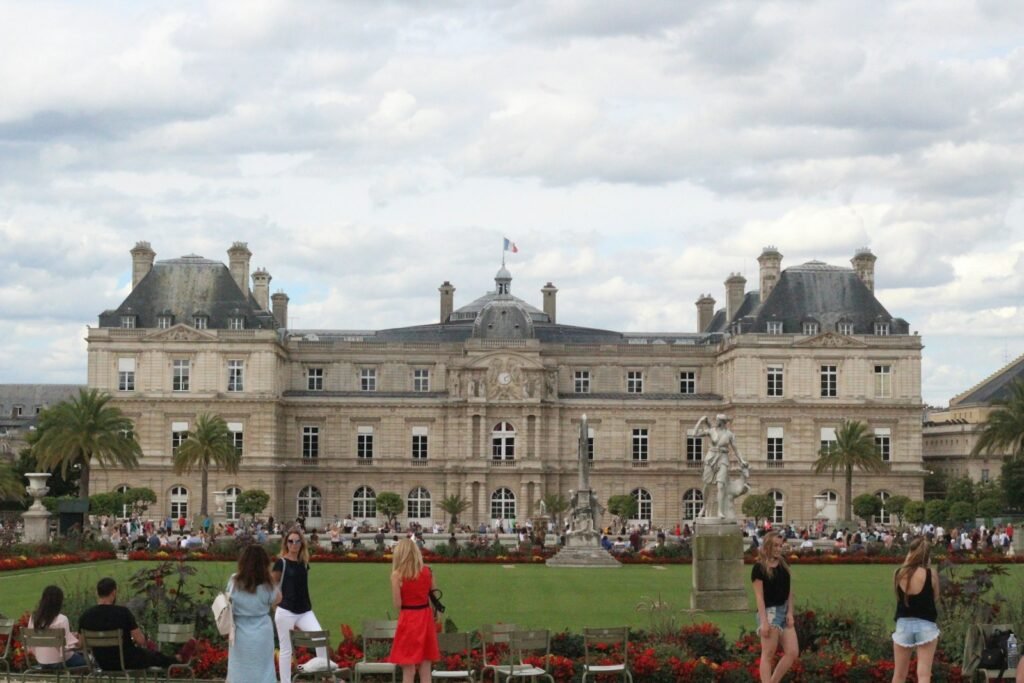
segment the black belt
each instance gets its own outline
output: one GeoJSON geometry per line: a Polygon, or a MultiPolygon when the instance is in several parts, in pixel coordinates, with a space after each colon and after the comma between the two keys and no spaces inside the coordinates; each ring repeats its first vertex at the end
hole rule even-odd
{"type": "Polygon", "coordinates": [[[429,608],[431,606],[428,604],[422,604],[420,605],[401,605],[401,610],[420,610],[429,608]]]}

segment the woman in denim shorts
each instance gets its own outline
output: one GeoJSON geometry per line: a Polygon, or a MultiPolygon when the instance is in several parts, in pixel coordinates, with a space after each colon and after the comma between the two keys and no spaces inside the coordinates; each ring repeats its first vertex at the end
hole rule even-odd
{"type": "Polygon", "coordinates": [[[776,532],[769,532],[764,538],[758,553],[758,560],[752,567],[751,579],[757,604],[758,634],[761,640],[760,677],[761,683],[778,683],[789,670],[799,655],[798,641],[793,618],[793,597],[790,573],[782,555],[783,539],[776,532]],[[781,641],[783,656],[773,668],[773,658],[781,641]]]}
{"type": "Polygon", "coordinates": [[[893,682],[905,682],[913,648],[917,649],[917,682],[930,683],[932,666],[940,632],[937,623],[936,599],[939,593],[939,581],[937,571],[930,567],[930,545],[926,537],[918,537],[912,542],[903,564],[894,574],[894,585],[897,599],[896,620],[896,629],[893,635],[894,663],[893,682]]]}

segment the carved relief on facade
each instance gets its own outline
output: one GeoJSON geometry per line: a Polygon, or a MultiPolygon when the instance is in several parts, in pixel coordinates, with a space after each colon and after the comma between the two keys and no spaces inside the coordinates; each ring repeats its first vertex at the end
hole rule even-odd
{"type": "Polygon", "coordinates": [[[818,335],[809,339],[800,341],[795,343],[794,347],[835,348],[865,348],[866,344],[846,336],[837,334],[829,331],[818,335]]]}
{"type": "Polygon", "coordinates": [[[496,400],[518,400],[528,397],[526,375],[523,369],[523,363],[517,359],[499,356],[491,361],[488,366],[486,376],[486,394],[489,399],[496,400]]]}
{"type": "Polygon", "coordinates": [[[176,341],[187,341],[191,342],[216,340],[216,336],[206,333],[201,332],[193,328],[183,324],[179,324],[172,327],[146,336],[144,341],[151,342],[176,341]]]}

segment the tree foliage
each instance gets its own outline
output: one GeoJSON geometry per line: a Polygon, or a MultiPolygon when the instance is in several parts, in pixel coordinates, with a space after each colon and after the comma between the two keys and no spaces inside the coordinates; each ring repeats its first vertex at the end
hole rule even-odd
{"type": "Polygon", "coordinates": [[[753,494],[747,496],[742,503],[741,509],[744,515],[753,518],[756,525],[758,520],[768,518],[773,514],[775,506],[774,498],[770,495],[766,494],[753,494]]]}
{"type": "Polygon", "coordinates": [[[950,504],[948,510],[948,520],[951,524],[960,525],[974,521],[975,517],[975,506],[972,502],[960,500],[950,504]]]}
{"type": "Polygon", "coordinates": [[[23,481],[21,476],[15,469],[4,463],[0,463],[0,499],[4,500],[19,501],[23,501],[26,496],[26,485],[23,481]]]}
{"type": "Polygon", "coordinates": [[[255,516],[261,514],[266,508],[270,500],[270,495],[265,491],[258,489],[248,489],[242,491],[236,498],[236,510],[241,514],[245,514],[255,516]]]}
{"type": "Polygon", "coordinates": [[[134,436],[132,421],[117,408],[108,405],[112,397],[95,389],[81,389],[78,396],[45,409],[40,413],[37,430],[29,436],[32,453],[39,465],[49,471],[59,471],[65,480],[75,468],[80,469],[79,494],[81,498],[89,498],[90,471],[94,463],[104,466],[112,465],[130,469],[137,466],[141,449],[134,436]]]}
{"type": "Polygon", "coordinates": [[[457,527],[459,515],[460,515],[471,507],[471,502],[457,493],[444,497],[440,502],[441,509],[450,516],[449,532],[454,532],[457,527]]]}
{"type": "Polygon", "coordinates": [[[880,455],[866,423],[859,421],[843,420],[836,430],[836,442],[822,448],[816,461],[813,466],[814,471],[819,474],[828,471],[834,476],[837,471],[843,472],[845,484],[844,509],[846,519],[852,519],[852,485],[854,468],[867,472],[884,472],[887,467],[880,455]]]}
{"type": "Polygon", "coordinates": [[[608,499],[607,510],[615,519],[616,526],[624,526],[627,520],[635,517],[638,510],[638,501],[632,496],[627,494],[613,495],[608,499]]]}
{"type": "Polygon", "coordinates": [[[852,508],[854,514],[864,520],[866,524],[871,525],[872,519],[880,513],[882,508],[882,503],[878,496],[868,493],[864,493],[856,497],[853,501],[852,508]]]}
{"type": "Polygon", "coordinates": [[[1006,506],[1016,510],[1024,509],[1024,458],[1012,458],[1005,461],[1002,466],[1000,480],[1005,499],[1006,506]]]}
{"type": "Polygon", "coordinates": [[[376,504],[377,512],[385,517],[388,521],[390,525],[394,526],[397,516],[401,514],[405,508],[403,497],[397,493],[391,492],[382,492],[376,496],[376,504]]]}
{"type": "Polygon", "coordinates": [[[131,507],[134,513],[141,516],[148,510],[149,506],[155,504],[157,501],[156,493],[151,489],[147,487],[131,487],[123,494],[125,504],[131,507]]]}
{"type": "Polygon", "coordinates": [[[905,508],[904,516],[907,522],[911,524],[923,524],[926,520],[926,504],[922,501],[910,501],[905,508]]]}
{"type": "Polygon", "coordinates": [[[926,519],[929,523],[936,524],[944,524],[948,516],[948,504],[943,500],[933,500],[926,503],[926,519]]]}
{"type": "Polygon", "coordinates": [[[199,470],[201,477],[200,515],[208,516],[209,469],[215,465],[232,474],[237,473],[240,465],[241,457],[235,449],[232,435],[225,420],[220,416],[204,413],[197,417],[194,430],[190,430],[187,436],[173,456],[173,466],[176,474],[190,473],[194,470],[199,470]]]}
{"type": "Polygon", "coordinates": [[[976,509],[977,516],[985,519],[987,525],[991,527],[993,518],[1000,516],[1003,511],[1003,506],[1000,498],[988,497],[983,497],[977,502],[976,509]]]}
{"type": "Polygon", "coordinates": [[[976,456],[983,452],[987,454],[1005,454],[1014,459],[1024,459],[1024,380],[1017,379],[1008,385],[1009,395],[1004,399],[997,399],[992,402],[995,407],[988,415],[982,426],[981,434],[972,452],[976,456]]]}
{"type": "Polygon", "coordinates": [[[903,525],[906,514],[906,507],[912,502],[909,497],[902,495],[893,495],[885,503],[885,508],[888,513],[895,517],[899,526],[903,525]]]}
{"type": "Polygon", "coordinates": [[[543,505],[544,512],[554,520],[556,529],[561,529],[562,515],[570,509],[570,504],[569,500],[559,493],[548,493],[541,497],[539,503],[543,505]]]}
{"type": "Polygon", "coordinates": [[[89,498],[89,513],[95,515],[104,515],[121,518],[125,503],[125,495],[119,492],[113,491],[114,492],[92,494],[89,498]]]}

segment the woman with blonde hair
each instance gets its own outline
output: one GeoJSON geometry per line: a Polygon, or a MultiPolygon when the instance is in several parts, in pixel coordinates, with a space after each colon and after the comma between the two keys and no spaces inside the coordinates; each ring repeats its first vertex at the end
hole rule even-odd
{"type": "Polygon", "coordinates": [[[778,683],[793,665],[799,654],[799,646],[793,618],[794,596],[791,587],[791,578],[788,566],[782,556],[783,540],[777,532],[769,532],[765,536],[758,552],[758,561],[753,565],[751,575],[757,606],[758,635],[761,641],[760,674],[761,683],[778,683]],[[781,642],[783,655],[773,669],[773,658],[781,642]]]}
{"type": "Polygon", "coordinates": [[[399,665],[402,669],[403,683],[413,683],[417,670],[421,683],[429,683],[431,679],[431,663],[440,659],[437,634],[428,593],[434,588],[431,570],[424,564],[420,550],[414,541],[405,537],[394,547],[392,571],[390,579],[393,605],[399,616],[395,638],[387,661],[399,665]]]}
{"type": "MultiPolygon", "coordinates": [[[[290,681],[292,676],[291,666],[292,648],[290,633],[294,628],[303,631],[318,631],[323,630],[312,610],[308,584],[308,577],[310,569],[309,560],[310,555],[305,537],[300,527],[294,526],[283,536],[280,556],[273,565],[272,576],[281,593],[281,599],[274,617],[279,641],[279,669],[281,681],[290,681]]],[[[326,647],[316,649],[317,656],[327,659],[326,647]]]]}
{"type": "Polygon", "coordinates": [[[930,567],[930,545],[926,537],[918,537],[912,541],[903,564],[894,574],[894,588],[897,600],[895,631],[892,636],[894,653],[893,683],[905,681],[913,648],[917,649],[917,682],[930,683],[932,666],[940,632],[937,623],[937,611],[936,604],[939,593],[939,578],[936,570],[930,567]]]}

